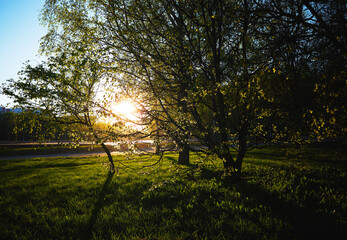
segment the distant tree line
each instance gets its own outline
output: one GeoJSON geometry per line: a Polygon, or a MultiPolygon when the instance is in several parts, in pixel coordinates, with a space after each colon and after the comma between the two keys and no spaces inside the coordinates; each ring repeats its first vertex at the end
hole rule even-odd
{"type": "Polygon", "coordinates": [[[6,112],[4,113],[0,113],[0,141],[22,142],[23,141],[43,141],[48,140],[63,141],[67,141],[71,140],[68,130],[56,124],[52,123],[45,124],[44,126],[37,124],[32,124],[33,120],[33,115],[23,112],[19,113],[11,112],[6,112]]]}

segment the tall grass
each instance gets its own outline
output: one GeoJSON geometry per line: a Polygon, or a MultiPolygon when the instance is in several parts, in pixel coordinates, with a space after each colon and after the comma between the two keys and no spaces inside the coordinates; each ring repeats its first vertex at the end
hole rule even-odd
{"type": "Polygon", "coordinates": [[[107,159],[93,158],[44,158],[0,161],[0,239],[315,239],[333,239],[341,234],[346,236],[347,231],[346,160],[344,151],[317,149],[292,149],[266,148],[250,152],[245,160],[242,178],[237,180],[225,175],[220,161],[212,156],[208,157],[191,155],[192,163],[189,167],[177,165],[177,154],[166,154],[160,164],[139,170],[141,166],[154,163],[158,158],[145,156],[134,159],[128,159],[124,156],[116,156],[119,169],[116,174],[108,174],[102,163],[107,159]]]}

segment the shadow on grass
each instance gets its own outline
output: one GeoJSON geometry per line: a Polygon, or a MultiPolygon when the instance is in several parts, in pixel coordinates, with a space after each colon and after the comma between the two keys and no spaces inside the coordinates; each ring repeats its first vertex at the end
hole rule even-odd
{"type": "Polygon", "coordinates": [[[93,210],[90,218],[88,222],[85,230],[83,234],[83,239],[92,239],[92,234],[93,228],[96,222],[98,216],[103,206],[104,200],[106,193],[106,192],[114,174],[109,172],[106,180],[104,183],[102,188],[98,197],[98,199],[93,210]]]}
{"type": "Polygon", "coordinates": [[[336,167],[342,166],[347,167],[346,150],[337,148],[338,149],[331,149],[326,148],[318,149],[305,149],[282,148],[278,149],[271,149],[263,151],[257,151],[257,150],[246,152],[246,158],[254,158],[275,161],[291,161],[295,160],[304,161],[308,161],[317,163],[330,164],[338,166],[336,167]],[[331,150],[335,151],[335,154],[332,154],[331,150]]]}
{"type": "Polygon", "coordinates": [[[177,163],[177,159],[173,158],[175,157],[169,156],[165,156],[165,158],[169,160],[170,161],[172,162],[170,163],[177,163]]]}
{"type": "Polygon", "coordinates": [[[286,239],[288,236],[292,239],[339,239],[339,237],[347,235],[347,231],[342,229],[344,227],[339,225],[328,215],[318,211],[313,207],[308,206],[302,207],[296,205],[289,201],[282,199],[276,194],[271,193],[257,184],[249,183],[242,179],[237,181],[234,179],[225,179],[223,182],[226,186],[240,192],[243,198],[255,199],[257,203],[270,208],[273,215],[289,222],[293,228],[293,232],[291,234],[285,233],[286,236],[281,236],[286,239]]]}
{"type": "MultiPolygon", "coordinates": [[[[170,163],[177,164],[178,164],[178,158],[175,158],[171,156],[165,156],[167,160],[168,159],[170,161],[172,162],[170,163]]],[[[196,164],[194,164],[188,163],[190,164],[185,164],[182,166],[186,166],[192,168],[196,167],[196,164]]]]}
{"type": "MultiPolygon", "coordinates": [[[[270,192],[260,184],[248,182],[250,176],[243,176],[244,178],[227,177],[224,179],[220,179],[224,171],[218,171],[202,168],[200,172],[200,178],[208,180],[215,179],[222,182],[222,186],[231,190],[232,191],[238,191],[243,199],[253,199],[250,204],[262,205],[268,207],[270,210],[269,214],[279,219],[281,219],[289,223],[292,229],[290,232],[279,232],[279,239],[344,239],[340,236],[347,236],[347,232],[346,225],[342,225],[335,220],[334,217],[323,212],[324,209],[318,209],[313,202],[311,206],[309,202],[302,206],[300,206],[292,201],[283,199],[278,194],[270,192]]],[[[169,207],[175,206],[174,205],[178,199],[160,199],[160,201],[169,207]]],[[[263,224],[259,218],[252,219],[253,222],[258,222],[259,227],[263,225],[263,224]]],[[[263,228],[263,230],[271,232],[272,230],[263,228]]],[[[186,196],[181,196],[178,198],[182,199],[186,196]]],[[[251,209],[254,206],[250,206],[251,209]]]]}

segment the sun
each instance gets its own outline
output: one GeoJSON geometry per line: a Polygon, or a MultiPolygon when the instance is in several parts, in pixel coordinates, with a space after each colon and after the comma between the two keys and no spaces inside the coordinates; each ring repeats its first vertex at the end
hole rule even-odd
{"type": "Polygon", "coordinates": [[[136,108],[134,103],[128,100],[123,100],[123,101],[113,105],[112,108],[112,113],[124,119],[125,120],[135,121],[138,117],[137,116],[137,108],[136,108]]]}

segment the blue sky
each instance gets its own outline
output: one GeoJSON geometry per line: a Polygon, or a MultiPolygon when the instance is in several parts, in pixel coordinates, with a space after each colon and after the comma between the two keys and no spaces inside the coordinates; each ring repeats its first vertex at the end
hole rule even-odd
{"type": "MultiPolygon", "coordinates": [[[[0,0],[0,84],[6,82],[6,79],[12,78],[17,79],[17,72],[21,70],[24,62],[28,60],[40,61],[40,56],[38,55],[39,43],[40,38],[46,33],[46,29],[38,23],[39,13],[43,6],[45,1],[43,0],[0,0]]],[[[0,93],[0,106],[4,106],[12,101],[0,93]]]]}

